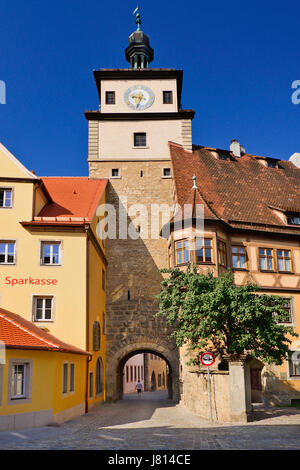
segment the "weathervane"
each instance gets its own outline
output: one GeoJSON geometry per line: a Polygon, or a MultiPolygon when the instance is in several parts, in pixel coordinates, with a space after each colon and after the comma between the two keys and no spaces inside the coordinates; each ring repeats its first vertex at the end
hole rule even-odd
{"type": "Polygon", "coordinates": [[[136,21],[137,27],[137,31],[140,31],[141,19],[140,14],[139,12],[140,8],[138,5],[137,8],[134,10],[133,15],[136,14],[136,21]]]}

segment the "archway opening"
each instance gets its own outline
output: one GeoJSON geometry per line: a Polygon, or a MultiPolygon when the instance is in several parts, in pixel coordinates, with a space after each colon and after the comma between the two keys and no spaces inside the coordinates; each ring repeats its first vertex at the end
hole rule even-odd
{"type": "Polygon", "coordinates": [[[153,350],[144,349],[142,350],[136,350],[129,353],[120,360],[117,370],[117,391],[118,399],[122,399],[130,394],[137,394],[137,382],[141,383],[143,392],[161,392],[165,391],[166,395],[161,394],[160,396],[173,399],[172,369],[168,360],[160,353],[153,350]]]}

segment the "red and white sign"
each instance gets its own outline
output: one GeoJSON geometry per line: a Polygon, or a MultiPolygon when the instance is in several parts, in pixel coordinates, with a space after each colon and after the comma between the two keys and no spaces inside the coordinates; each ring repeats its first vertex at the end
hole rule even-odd
{"type": "Polygon", "coordinates": [[[212,365],[215,361],[215,358],[213,354],[209,352],[206,352],[201,355],[200,360],[203,365],[208,367],[212,365]]]}

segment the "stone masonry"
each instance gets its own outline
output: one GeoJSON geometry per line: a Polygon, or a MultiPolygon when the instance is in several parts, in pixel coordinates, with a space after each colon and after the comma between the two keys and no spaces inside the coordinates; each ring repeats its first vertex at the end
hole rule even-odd
{"type": "MultiPolygon", "coordinates": [[[[113,162],[93,161],[90,165],[90,178],[110,178],[111,168],[121,168],[121,178],[111,178],[107,194],[107,203],[113,205],[116,209],[118,219],[121,199],[121,210],[125,210],[127,214],[133,204],[142,204],[146,206],[149,217],[148,221],[143,226],[143,220],[139,221],[140,225],[149,230],[148,239],[143,238],[106,240],[106,255],[108,260],[107,279],[107,352],[106,395],[108,400],[116,400],[122,398],[122,368],[129,357],[139,352],[151,352],[159,354],[167,361],[170,371],[169,384],[169,395],[176,402],[179,398],[179,353],[174,341],[169,339],[170,331],[163,319],[153,317],[159,307],[155,297],[159,292],[161,282],[163,278],[159,270],[168,267],[168,256],[167,241],[161,238],[151,239],[150,226],[151,204],[167,204],[172,207],[173,183],[172,178],[162,178],[163,168],[170,167],[170,162],[166,161],[113,162]]],[[[128,223],[132,222],[128,215],[128,223]]]]}

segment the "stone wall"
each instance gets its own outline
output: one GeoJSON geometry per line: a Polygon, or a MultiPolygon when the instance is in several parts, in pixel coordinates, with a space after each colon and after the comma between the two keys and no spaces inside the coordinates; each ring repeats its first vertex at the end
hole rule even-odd
{"type": "MultiPolygon", "coordinates": [[[[183,383],[183,393],[181,403],[187,408],[198,415],[208,420],[210,419],[210,405],[208,389],[208,380],[207,371],[203,370],[199,371],[188,371],[184,374],[183,383]]],[[[210,374],[212,405],[212,411],[213,421],[218,423],[231,422],[230,397],[229,372],[213,370],[210,374]]]]}
{"type": "MultiPolygon", "coordinates": [[[[108,261],[107,276],[107,344],[107,371],[106,380],[107,386],[106,395],[108,400],[115,400],[121,398],[119,365],[124,359],[124,355],[136,352],[147,352],[160,353],[171,369],[172,377],[172,394],[175,401],[179,399],[178,358],[178,350],[174,341],[169,338],[171,332],[163,319],[153,317],[158,309],[158,303],[155,297],[160,292],[160,284],[163,278],[159,270],[168,267],[168,257],[167,240],[159,237],[155,238],[151,237],[151,204],[162,204],[173,205],[173,178],[163,178],[163,168],[171,167],[170,161],[110,162],[98,162],[92,161],[90,165],[90,178],[110,178],[111,168],[120,168],[121,178],[111,178],[109,184],[107,194],[107,202],[115,207],[118,219],[120,210],[126,212],[128,224],[132,222],[142,225],[144,219],[137,222],[133,216],[129,217],[130,207],[134,204],[145,204],[149,217],[144,227],[148,234],[134,240],[130,238],[106,240],[106,256],[108,261]]],[[[159,226],[164,222],[160,220],[159,226]]]]}

